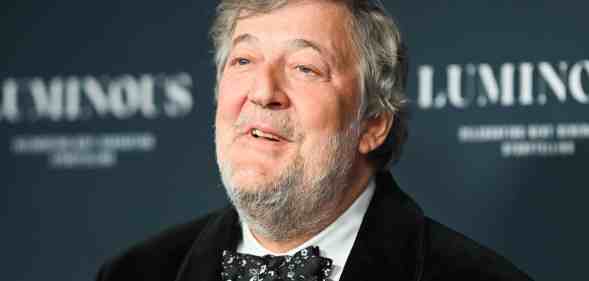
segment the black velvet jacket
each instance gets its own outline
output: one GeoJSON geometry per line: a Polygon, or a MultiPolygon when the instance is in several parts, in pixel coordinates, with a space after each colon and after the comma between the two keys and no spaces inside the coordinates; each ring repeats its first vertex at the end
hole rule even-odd
{"type": "MultiPolygon", "coordinates": [[[[407,195],[401,191],[388,172],[376,175],[376,190],[340,279],[342,281],[373,280],[453,280],[532,280],[527,276],[504,258],[464,236],[423,215],[418,205],[407,195]]],[[[221,256],[223,249],[235,249],[241,238],[238,216],[233,208],[228,207],[186,224],[174,227],[146,241],[140,243],[104,264],[97,275],[97,281],[128,281],[132,280],[155,281],[220,281],[221,256]]]]}

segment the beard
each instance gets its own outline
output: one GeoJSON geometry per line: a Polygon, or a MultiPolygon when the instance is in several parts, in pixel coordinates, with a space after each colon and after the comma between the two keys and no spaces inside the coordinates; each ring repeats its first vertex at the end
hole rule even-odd
{"type": "Polygon", "coordinates": [[[219,152],[219,143],[217,140],[217,159],[223,184],[230,200],[236,209],[240,217],[255,233],[276,241],[285,241],[304,234],[308,234],[320,229],[330,222],[349,185],[350,171],[355,160],[360,131],[360,121],[353,121],[349,127],[313,145],[312,150],[303,155],[299,152],[296,156],[279,174],[269,181],[246,186],[235,181],[233,176],[235,171],[231,162],[221,158],[219,152]]]}

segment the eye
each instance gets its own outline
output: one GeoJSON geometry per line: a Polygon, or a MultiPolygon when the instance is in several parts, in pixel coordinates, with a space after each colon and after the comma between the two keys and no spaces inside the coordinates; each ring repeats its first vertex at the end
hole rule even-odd
{"type": "Polygon", "coordinates": [[[250,69],[254,64],[253,60],[251,58],[247,58],[242,56],[235,56],[230,58],[228,63],[227,64],[227,68],[233,71],[241,72],[245,71],[249,71],[250,69]]]}
{"type": "Polygon", "coordinates": [[[241,66],[249,64],[251,61],[248,59],[241,57],[236,57],[231,61],[231,65],[241,65],[241,66]]]}
{"type": "Polygon", "coordinates": [[[304,65],[298,65],[294,68],[301,72],[307,75],[319,75],[319,73],[313,69],[304,65]]]}

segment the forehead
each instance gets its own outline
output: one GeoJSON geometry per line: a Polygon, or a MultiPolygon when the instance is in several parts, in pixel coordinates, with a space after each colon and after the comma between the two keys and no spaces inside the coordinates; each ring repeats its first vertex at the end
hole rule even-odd
{"type": "Polygon", "coordinates": [[[231,39],[236,43],[236,39],[242,39],[245,35],[256,39],[246,41],[250,43],[279,44],[286,42],[314,42],[321,48],[330,52],[340,60],[348,60],[356,56],[351,41],[352,37],[350,30],[351,16],[345,5],[331,1],[310,0],[308,1],[295,1],[266,13],[255,13],[247,11],[242,11],[239,16],[231,39]]]}

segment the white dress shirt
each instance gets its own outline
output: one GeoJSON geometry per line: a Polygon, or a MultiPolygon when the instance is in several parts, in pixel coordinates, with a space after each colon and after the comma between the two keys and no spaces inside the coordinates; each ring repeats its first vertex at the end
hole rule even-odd
{"type": "Polygon", "coordinates": [[[339,281],[342,272],[352,248],[365,214],[367,210],[375,189],[374,179],[371,179],[367,187],[363,192],[345,212],[331,224],[319,233],[299,246],[285,253],[275,253],[266,249],[254,238],[245,222],[241,221],[242,239],[237,248],[237,252],[247,254],[262,256],[269,254],[272,255],[293,255],[300,250],[310,246],[319,246],[321,256],[332,259],[333,263],[330,279],[334,281],[339,281]]]}

